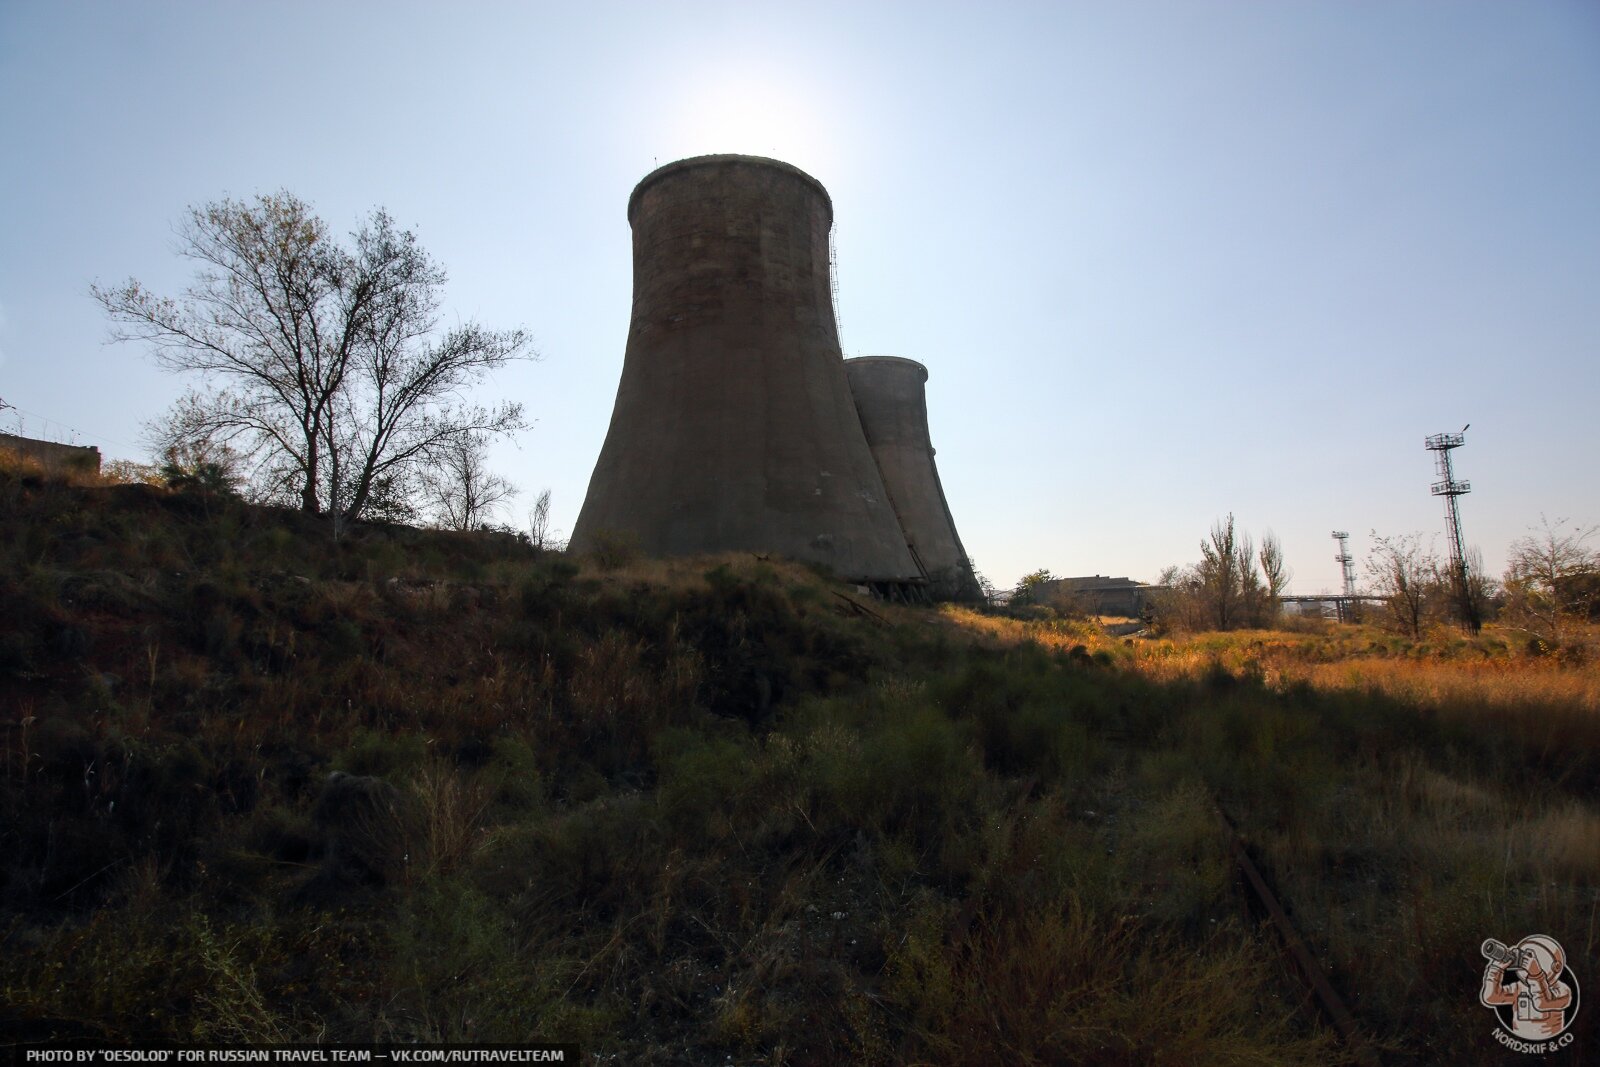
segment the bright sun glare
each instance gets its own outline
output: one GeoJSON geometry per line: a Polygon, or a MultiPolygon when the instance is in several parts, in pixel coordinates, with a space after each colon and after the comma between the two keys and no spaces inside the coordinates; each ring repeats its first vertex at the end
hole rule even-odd
{"type": "Polygon", "coordinates": [[[830,154],[818,112],[799,92],[766,79],[733,77],[698,86],[687,95],[674,124],[673,147],[679,157],[720,152],[770,156],[806,169],[825,166],[830,154]]]}

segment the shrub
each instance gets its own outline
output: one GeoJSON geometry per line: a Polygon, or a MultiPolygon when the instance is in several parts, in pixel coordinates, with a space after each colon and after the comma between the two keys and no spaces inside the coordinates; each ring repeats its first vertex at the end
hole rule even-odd
{"type": "Polygon", "coordinates": [[[824,728],[807,740],[816,762],[816,777],[822,802],[835,820],[884,836],[907,834],[922,848],[934,848],[944,836],[973,817],[972,801],[982,770],[965,733],[938,709],[914,704],[879,708],[881,716],[852,743],[824,728]]]}
{"type": "Polygon", "coordinates": [[[665,825],[681,840],[688,842],[706,841],[714,843],[727,839],[733,831],[733,819],[744,790],[750,786],[755,754],[746,746],[725,738],[703,738],[685,731],[672,731],[657,741],[659,773],[657,799],[665,825]]]}
{"type": "Polygon", "coordinates": [[[595,532],[587,556],[601,571],[615,571],[627,566],[639,558],[640,552],[637,537],[631,533],[604,530],[595,532]]]}

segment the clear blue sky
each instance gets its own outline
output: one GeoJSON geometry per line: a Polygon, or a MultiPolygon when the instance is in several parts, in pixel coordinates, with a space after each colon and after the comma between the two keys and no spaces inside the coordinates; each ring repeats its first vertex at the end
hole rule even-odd
{"type": "Polygon", "coordinates": [[[1363,558],[1369,533],[1443,532],[1425,434],[1473,425],[1457,458],[1467,536],[1498,574],[1508,544],[1543,514],[1600,522],[1595,416],[1600,400],[1600,4],[1589,2],[973,3],[260,3],[0,1],[0,396],[24,411],[23,432],[95,444],[110,457],[141,458],[140,428],[183,390],[132,346],[111,346],[87,286],[131,277],[175,295],[191,275],[173,253],[173,225],[188,205],[287,187],[343,231],[381,204],[450,269],[450,315],[532,330],[543,359],[497,376],[491,390],[523,400],[539,423],[496,461],[525,491],[517,519],[541,487],[552,488],[556,525],[571,528],[606,429],[625,345],[631,289],[627,195],[653,166],[708,151],[774,155],[814,173],[834,197],[846,354],[900,354],[928,365],[930,420],[947,495],[968,550],[1000,586],[1035,568],[1153,578],[1164,564],[1192,561],[1210,523],[1231,510],[1246,529],[1280,534],[1300,592],[1337,586],[1331,528],[1349,529],[1363,558]]]}

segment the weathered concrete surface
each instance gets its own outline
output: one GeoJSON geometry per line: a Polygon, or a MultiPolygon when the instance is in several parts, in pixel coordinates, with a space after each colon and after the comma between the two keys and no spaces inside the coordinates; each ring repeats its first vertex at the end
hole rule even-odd
{"type": "Polygon", "coordinates": [[[634,250],[633,316],[612,420],[572,537],[572,548],[587,551],[606,533],[635,539],[643,550],[656,556],[746,550],[824,563],[841,577],[882,582],[920,578],[889,501],[848,390],[832,307],[827,253],[832,204],[819,182],[788,164],[755,156],[704,156],[672,163],[643,178],[628,203],[634,250]]]}
{"type": "Polygon", "coordinates": [[[938,474],[928,427],[925,391],[927,372],[922,364],[904,358],[880,356],[846,360],[844,366],[866,437],[907,540],[929,577],[931,593],[941,599],[979,600],[983,595],[954,525],[938,474]]]}
{"type": "Polygon", "coordinates": [[[53,471],[98,474],[101,464],[101,457],[98,448],[68,445],[0,433],[0,450],[8,451],[35,461],[45,468],[53,471]]]}

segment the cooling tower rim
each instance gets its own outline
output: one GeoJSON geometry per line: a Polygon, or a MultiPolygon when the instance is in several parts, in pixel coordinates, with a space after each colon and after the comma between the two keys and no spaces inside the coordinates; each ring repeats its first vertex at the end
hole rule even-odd
{"type": "Polygon", "coordinates": [[[685,170],[728,163],[738,163],[775,169],[799,178],[814,188],[821,197],[827,210],[830,226],[832,218],[832,204],[830,195],[819,180],[794,165],[773,158],[739,154],[711,154],[682,159],[666,164],[647,174],[635,187],[628,201],[627,217],[631,226],[639,197],[648,186],[665,177],[685,170]]]}
{"type": "Polygon", "coordinates": [[[928,372],[926,366],[916,361],[904,357],[882,355],[862,356],[844,359],[847,368],[853,365],[870,364],[897,366],[913,369],[920,373],[921,380],[926,382],[928,378],[928,372]]]}

